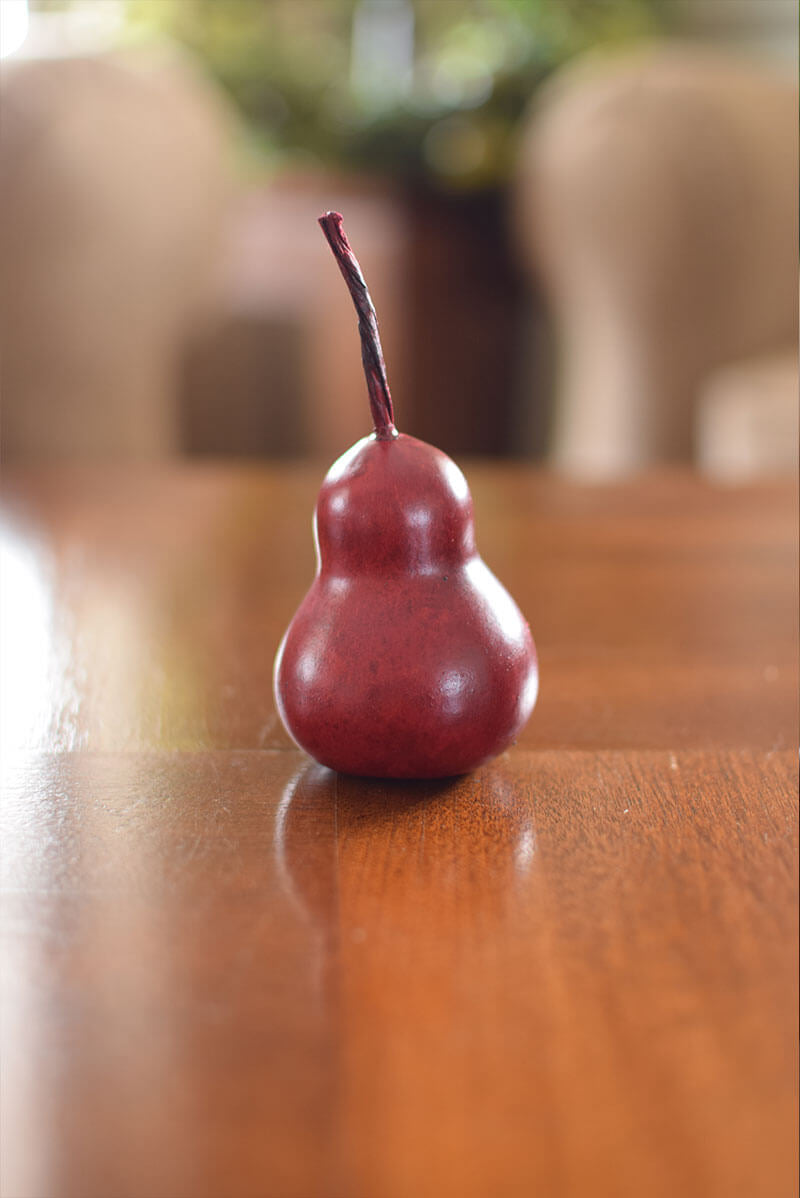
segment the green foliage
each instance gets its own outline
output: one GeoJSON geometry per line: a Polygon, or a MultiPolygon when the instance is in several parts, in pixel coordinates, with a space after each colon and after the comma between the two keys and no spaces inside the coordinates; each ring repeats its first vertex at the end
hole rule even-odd
{"type": "Polygon", "coordinates": [[[625,43],[657,31],[660,0],[124,0],[128,29],[138,35],[154,32],[172,38],[192,50],[233,99],[262,154],[430,179],[455,188],[490,185],[502,180],[510,162],[515,127],[535,88],[551,70],[582,49],[625,43]],[[392,37],[386,65],[379,60],[371,72],[368,53],[355,54],[354,25],[363,31],[390,12],[398,22],[413,18],[413,67],[401,81],[391,75],[392,37]]]}

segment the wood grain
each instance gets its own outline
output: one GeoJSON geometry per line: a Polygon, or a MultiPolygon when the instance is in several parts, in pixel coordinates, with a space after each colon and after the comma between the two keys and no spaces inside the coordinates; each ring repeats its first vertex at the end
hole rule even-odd
{"type": "Polygon", "coordinates": [[[482,552],[530,617],[543,660],[541,704],[516,748],[474,775],[447,783],[389,784],[348,779],[325,772],[291,747],[275,723],[268,681],[275,644],[307,582],[313,559],[308,529],[315,471],[210,468],[127,473],[45,471],[7,476],[4,515],[3,1059],[3,1194],[8,1198],[392,1198],[396,1196],[665,1195],[783,1198],[794,1186],[796,955],[796,527],[791,487],[718,490],[684,475],[660,475],[620,488],[579,488],[525,471],[470,470],[482,552]]]}

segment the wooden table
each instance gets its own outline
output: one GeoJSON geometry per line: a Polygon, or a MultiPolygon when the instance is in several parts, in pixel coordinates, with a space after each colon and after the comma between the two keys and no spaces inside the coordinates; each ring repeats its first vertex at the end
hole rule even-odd
{"type": "Polygon", "coordinates": [[[584,1196],[782,1198],[793,1191],[795,1098],[796,521],[794,488],[721,489],[676,473],[607,488],[578,487],[519,468],[470,470],[482,551],[528,615],[541,651],[540,706],[513,751],[469,777],[441,784],[389,784],[331,776],[294,749],[275,719],[270,682],[274,648],[312,574],[310,515],[320,472],[292,467],[8,472],[4,506],[5,743],[4,834],[4,1158],[6,1198],[453,1198],[584,1196]]]}

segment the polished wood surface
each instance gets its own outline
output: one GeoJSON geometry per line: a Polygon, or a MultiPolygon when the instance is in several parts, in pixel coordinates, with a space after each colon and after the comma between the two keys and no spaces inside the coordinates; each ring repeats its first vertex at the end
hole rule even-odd
{"type": "Polygon", "coordinates": [[[520,468],[469,467],[480,550],[529,617],[541,654],[540,704],[514,749],[473,775],[445,783],[377,783],[331,775],[295,750],[276,721],[271,695],[272,655],[314,569],[309,523],[321,471],[313,468],[207,468],[7,471],[3,507],[3,1193],[6,1198],[363,1198],[601,1195],[788,1196],[794,1187],[795,1121],[797,683],[795,490],[786,484],[728,490],[668,472],[619,487],[578,487],[520,468]]]}

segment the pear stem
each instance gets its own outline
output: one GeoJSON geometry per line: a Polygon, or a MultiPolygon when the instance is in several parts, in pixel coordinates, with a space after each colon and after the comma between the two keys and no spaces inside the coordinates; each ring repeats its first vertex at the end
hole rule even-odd
{"type": "Polygon", "coordinates": [[[362,361],[366,378],[372,415],[376,436],[380,439],[387,439],[397,435],[393,419],[393,408],[379,335],[376,313],[359,264],[344,233],[342,216],[338,213],[330,211],[319,218],[319,223],[328,242],[347,285],[358,315],[358,325],[362,350],[362,361]]]}

